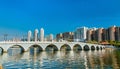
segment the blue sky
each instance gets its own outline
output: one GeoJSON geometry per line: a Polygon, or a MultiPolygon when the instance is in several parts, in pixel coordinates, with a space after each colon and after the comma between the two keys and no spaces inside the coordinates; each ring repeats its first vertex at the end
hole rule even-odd
{"type": "Polygon", "coordinates": [[[110,26],[115,25],[120,26],[120,0],[0,0],[0,35],[2,35],[6,33],[11,34],[26,34],[28,30],[32,30],[32,31],[37,28],[40,29],[42,26],[45,30],[45,33],[48,34],[52,33],[55,34],[61,32],[69,31],[73,31],[78,27],[84,26],[91,27],[102,27],[106,28],[110,26]]]}

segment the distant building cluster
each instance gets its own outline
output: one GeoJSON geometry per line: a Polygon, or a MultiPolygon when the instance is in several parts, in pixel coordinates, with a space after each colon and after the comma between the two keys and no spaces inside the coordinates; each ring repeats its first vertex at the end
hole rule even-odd
{"type": "Polygon", "coordinates": [[[33,33],[32,32],[30,29],[27,34],[27,36],[25,35],[24,34],[22,38],[18,38],[17,35],[11,40],[7,40],[7,38],[8,34],[5,34],[4,36],[4,40],[7,41],[29,41],[27,42],[34,41],[38,41],[42,42],[46,41],[51,42],[55,41],[58,42],[94,42],[103,44],[106,43],[114,41],[119,42],[120,42],[120,27],[114,26],[106,28],[98,28],[92,27],[94,28],[83,27],[79,27],[73,31],[71,32],[65,32],[56,34],[55,39],[53,35],[54,34],[50,34],[46,36],[43,28],[39,29],[41,30],[35,29],[33,33]]]}
{"type": "Polygon", "coordinates": [[[47,37],[44,36],[44,29],[42,27],[40,30],[40,34],[38,29],[34,29],[36,30],[34,32],[32,36],[32,31],[28,31],[27,40],[28,41],[42,41],[40,42],[49,41],[53,41],[53,37],[54,39],[53,34],[51,34],[47,37]]]}
{"type": "Polygon", "coordinates": [[[104,28],[92,28],[82,27],[78,28],[73,32],[68,32],[60,33],[56,35],[56,40],[59,41],[68,41],[73,42],[71,41],[77,42],[81,42],[94,41],[98,42],[105,41],[120,41],[120,27],[113,26],[106,29],[104,28]]]}
{"type": "Polygon", "coordinates": [[[87,41],[93,41],[94,40],[98,42],[105,41],[120,41],[120,27],[113,26],[106,29],[102,28],[100,28],[95,30],[91,29],[90,28],[87,32],[87,41]]]}
{"type": "Polygon", "coordinates": [[[63,41],[67,41],[72,42],[74,37],[74,33],[72,32],[63,32],[65,33],[60,33],[56,35],[56,40],[59,42],[63,41]]]}
{"type": "Polygon", "coordinates": [[[45,37],[44,30],[42,27],[40,30],[40,34],[38,29],[35,29],[34,33],[32,35],[32,31],[28,31],[28,36],[27,34],[28,38],[27,36],[27,41],[42,41],[40,42],[47,41],[54,41],[61,42],[65,41],[70,42],[85,42],[94,41],[98,42],[111,41],[120,41],[120,27],[113,26],[106,29],[104,28],[95,28],[81,27],[77,28],[75,31],[71,32],[65,32],[56,34],[56,38],[55,40],[53,34],[49,34],[51,35],[45,37]]]}

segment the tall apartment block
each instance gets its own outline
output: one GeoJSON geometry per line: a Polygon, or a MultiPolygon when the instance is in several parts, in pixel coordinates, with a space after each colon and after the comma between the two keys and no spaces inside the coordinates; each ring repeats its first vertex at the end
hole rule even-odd
{"type": "Polygon", "coordinates": [[[106,29],[102,28],[96,29],[98,30],[88,29],[87,34],[87,41],[94,41],[94,40],[99,42],[103,41],[107,41],[105,40],[110,41],[120,41],[120,27],[113,26],[106,29]]]}
{"type": "Polygon", "coordinates": [[[74,33],[74,41],[76,42],[80,42],[80,41],[84,42],[86,39],[86,35],[88,28],[86,27],[80,27],[79,29],[78,27],[74,33]]]}
{"type": "Polygon", "coordinates": [[[38,41],[38,29],[35,29],[34,34],[34,41],[38,41]]]}
{"type": "Polygon", "coordinates": [[[97,40],[96,36],[97,38],[97,33],[96,32],[97,28],[91,28],[89,29],[88,29],[86,33],[87,33],[86,36],[87,40],[86,38],[87,41],[92,41],[97,40]]]}
{"type": "Polygon", "coordinates": [[[115,30],[116,26],[113,26],[108,28],[109,40],[114,41],[115,41],[115,30]]]}
{"type": "Polygon", "coordinates": [[[28,31],[28,37],[27,41],[31,41],[31,36],[32,32],[30,31],[28,31]]]}
{"type": "Polygon", "coordinates": [[[120,41],[120,27],[116,27],[115,30],[115,39],[116,41],[120,41]]]}
{"type": "Polygon", "coordinates": [[[40,30],[40,41],[44,41],[44,29],[42,27],[40,30]]]}

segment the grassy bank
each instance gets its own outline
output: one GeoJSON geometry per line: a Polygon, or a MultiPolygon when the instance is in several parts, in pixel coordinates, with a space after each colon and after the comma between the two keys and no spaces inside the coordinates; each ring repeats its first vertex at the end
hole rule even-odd
{"type": "Polygon", "coordinates": [[[88,41],[87,43],[95,44],[99,44],[108,45],[112,45],[116,47],[119,47],[120,49],[120,42],[118,41],[103,41],[99,42],[95,41],[88,41]]]}
{"type": "Polygon", "coordinates": [[[116,47],[120,47],[120,42],[116,41],[109,41],[109,44],[115,46],[116,47]]]}

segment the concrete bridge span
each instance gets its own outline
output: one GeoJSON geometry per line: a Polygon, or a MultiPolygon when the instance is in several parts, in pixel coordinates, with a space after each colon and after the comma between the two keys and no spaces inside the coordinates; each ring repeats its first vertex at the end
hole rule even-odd
{"type": "Polygon", "coordinates": [[[104,46],[96,44],[92,44],[79,42],[0,42],[0,49],[1,49],[5,52],[7,52],[9,48],[14,47],[18,47],[16,46],[23,48],[24,51],[28,51],[30,47],[39,47],[41,51],[42,50],[47,50],[48,47],[50,47],[54,49],[55,50],[62,50],[64,48],[67,50],[76,50],[74,49],[80,50],[84,50],[82,49],[86,50],[84,49],[93,50],[97,50],[105,48],[104,46]]]}

